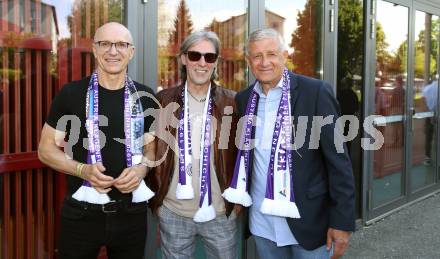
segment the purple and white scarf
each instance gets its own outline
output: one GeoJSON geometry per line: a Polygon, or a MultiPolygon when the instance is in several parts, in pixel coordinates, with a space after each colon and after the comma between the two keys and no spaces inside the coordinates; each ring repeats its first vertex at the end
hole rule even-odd
{"type": "MultiPolygon", "coordinates": [[[[200,179],[199,183],[200,187],[200,195],[199,208],[194,216],[193,220],[196,222],[206,222],[216,218],[216,213],[212,203],[210,174],[211,150],[211,137],[212,99],[210,96],[211,87],[209,87],[204,107],[202,128],[203,130],[200,143],[200,174],[199,172],[200,179]]],[[[179,123],[178,134],[179,160],[179,176],[176,191],[176,199],[194,199],[194,191],[192,185],[192,158],[191,135],[188,99],[188,88],[186,83],[184,89],[182,92],[183,105],[179,123]]]]}
{"type": "MultiPolygon", "coordinates": [[[[282,79],[282,94],[277,114],[271,146],[271,151],[269,164],[267,172],[266,192],[265,197],[261,205],[260,210],[263,214],[294,218],[301,218],[295,202],[293,187],[293,160],[291,144],[292,142],[292,123],[290,113],[290,81],[287,69],[284,69],[282,79]]],[[[259,96],[253,88],[246,109],[245,119],[245,124],[242,131],[240,145],[235,165],[233,178],[229,188],[224,191],[223,197],[230,202],[243,205],[248,208],[252,203],[252,199],[249,193],[249,189],[250,149],[250,142],[252,134],[253,122],[255,118],[257,105],[259,96]]]]}
{"type": "MultiPolygon", "coordinates": [[[[143,156],[143,150],[144,118],[142,105],[139,96],[132,80],[127,75],[124,87],[124,122],[125,144],[125,152],[127,167],[140,164],[143,156]]],[[[86,126],[88,137],[88,147],[87,164],[94,164],[98,162],[102,162],[101,147],[99,135],[99,103],[98,92],[99,86],[97,73],[93,72],[88,87],[86,98],[86,126]]],[[[110,202],[110,198],[107,194],[98,192],[88,181],[84,180],[82,186],[71,196],[77,200],[95,204],[104,204],[110,202]]],[[[146,185],[143,179],[137,189],[132,192],[132,202],[142,202],[147,201],[155,195],[146,185]]]]}

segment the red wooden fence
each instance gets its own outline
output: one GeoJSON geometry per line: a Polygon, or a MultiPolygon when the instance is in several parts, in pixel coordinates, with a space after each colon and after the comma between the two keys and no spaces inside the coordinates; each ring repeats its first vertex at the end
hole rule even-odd
{"type": "Polygon", "coordinates": [[[53,8],[38,1],[23,1],[14,0],[0,2],[2,18],[0,33],[0,50],[2,105],[0,114],[3,118],[1,124],[2,132],[1,141],[2,153],[0,157],[1,196],[2,208],[0,228],[1,234],[1,258],[53,258],[54,254],[55,216],[59,207],[54,198],[57,191],[56,184],[57,178],[51,170],[44,168],[37,157],[36,150],[41,129],[56,87],[54,75],[50,71],[52,60],[51,56],[52,30],[51,16],[53,8]],[[42,18],[41,13],[49,14],[42,18]]]}
{"type": "Polygon", "coordinates": [[[87,0],[73,1],[72,6],[65,6],[71,10],[70,25],[67,20],[61,21],[65,17],[57,17],[54,6],[48,5],[39,0],[0,0],[0,165],[0,200],[1,204],[0,225],[0,258],[56,258],[56,238],[58,233],[60,205],[63,199],[65,188],[65,177],[47,168],[38,160],[36,152],[41,131],[53,97],[63,84],[90,74],[94,66],[94,60],[90,52],[94,30],[102,24],[110,20],[122,22],[123,1],[87,0]],[[63,22],[69,26],[70,38],[59,39],[58,22],[63,22]],[[114,13],[117,17],[109,17],[109,8],[111,4],[114,13]]]}

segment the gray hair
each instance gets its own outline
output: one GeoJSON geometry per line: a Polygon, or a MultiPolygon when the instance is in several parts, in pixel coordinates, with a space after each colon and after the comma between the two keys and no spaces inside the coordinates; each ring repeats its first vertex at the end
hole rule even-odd
{"type": "Polygon", "coordinates": [[[282,37],[279,32],[272,28],[266,28],[264,29],[259,29],[255,31],[252,32],[249,36],[245,49],[245,54],[248,55],[249,53],[249,46],[251,42],[254,42],[259,41],[265,39],[275,39],[278,41],[279,45],[279,50],[281,51],[285,51],[286,49],[283,38],[282,37]]]}
{"type": "MultiPolygon", "coordinates": [[[[189,49],[192,46],[196,43],[201,41],[204,40],[208,41],[212,43],[215,49],[215,53],[219,56],[220,48],[220,42],[219,38],[215,32],[209,31],[199,31],[193,33],[186,37],[184,41],[182,43],[178,54],[178,58],[180,70],[181,74],[180,75],[181,80],[185,81],[187,79],[187,75],[186,66],[182,64],[180,60],[180,56],[186,53],[189,49]]],[[[213,72],[211,76],[211,80],[214,80],[217,76],[217,68],[215,67],[213,72]]]]}

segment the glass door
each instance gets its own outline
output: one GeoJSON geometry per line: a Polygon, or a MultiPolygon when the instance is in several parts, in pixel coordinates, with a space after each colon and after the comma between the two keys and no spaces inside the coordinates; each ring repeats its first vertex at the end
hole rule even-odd
{"type": "Polygon", "coordinates": [[[375,59],[368,72],[372,77],[369,84],[371,93],[369,106],[370,114],[383,116],[375,121],[375,127],[384,136],[384,142],[381,148],[371,152],[370,160],[370,167],[367,186],[368,192],[366,210],[366,220],[372,220],[406,203],[428,194],[435,188],[438,181],[438,156],[437,139],[439,130],[437,126],[438,116],[438,91],[439,31],[440,23],[439,10],[410,0],[376,0],[372,6],[375,15],[374,24],[374,36],[367,40],[367,45],[374,46],[370,49],[374,54],[375,59]],[[395,25],[399,20],[399,26],[395,25]]]}
{"type": "Polygon", "coordinates": [[[412,142],[411,146],[410,187],[411,193],[418,192],[435,183],[437,163],[437,124],[438,76],[438,47],[439,27],[440,17],[431,13],[415,10],[414,23],[414,32],[413,36],[414,44],[413,64],[412,97],[412,106],[411,111],[413,115],[410,134],[412,142]]]}
{"type": "Polygon", "coordinates": [[[407,69],[409,24],[410,7],[385,1],[380,0],[376,2],[375,50],[376,62],[374,82],[374,115],[383,116],[381,121],[377,121],[375,125],[384,138],[384,143],[380,149],[373,151],[372,181],[370,201],[372,210],[400,201],[404,195],[405,179],[405,110],[406,104],[408,67],[407,69]],[[398,19],[400,26],[395,26],[398,19]]]}

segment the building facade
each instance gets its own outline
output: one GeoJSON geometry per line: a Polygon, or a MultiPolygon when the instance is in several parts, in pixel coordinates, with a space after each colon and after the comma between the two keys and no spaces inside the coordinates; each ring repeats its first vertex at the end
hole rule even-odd
{"type": "MultiPolygon", "coordinates": [[[[254,80],[245,62],[244,46],[249,33],[258,28],[270,27],[278,30],[283,37],[289,53],[287,67],[296,72],[327,81],[332,85],[341,107],[341,115],[351,115],[345,125],[345,133],[356,181],[356,216],[363,225],[369,224],[392,212],[440,190],[439,152],[438,101],[440,18],[440,0],[251,0],[224,0],[220,1],[184,0],[80,0],[66,1],[44,0],[0,0],[0,135],[0,258],[55,258],[56,254],[59,213],[65,187],[65,180],[63,176],[45,167],[38,161],[36,152],[40,133],[54,95],[65,83],[82,78],[94,70],[94,60],[91,51],[94,31],[105,22],[116,21],[125,24],[133,34],[137,54],[129,66],[129,74],[136,80],[158,90],[179,85],[180,79],[176,55],[183,39],[194,30],[212,30],[218,34],[222,43],[218,72],[218,82],[226,87],[238,91],[254,80]],[[372,137],[373,132],[379,132],[383,139],[372,137]]],[[[146,253],[148,257],[159,254],[159,238],[155,218],[151,216],[146,253]]],[[[254,254],[252,240],[240,240],[238,246],[243,257],[253,258],[254,254]]],[[[202,249],[197,249],[198,257],[203,257],[202,249]]]]}

